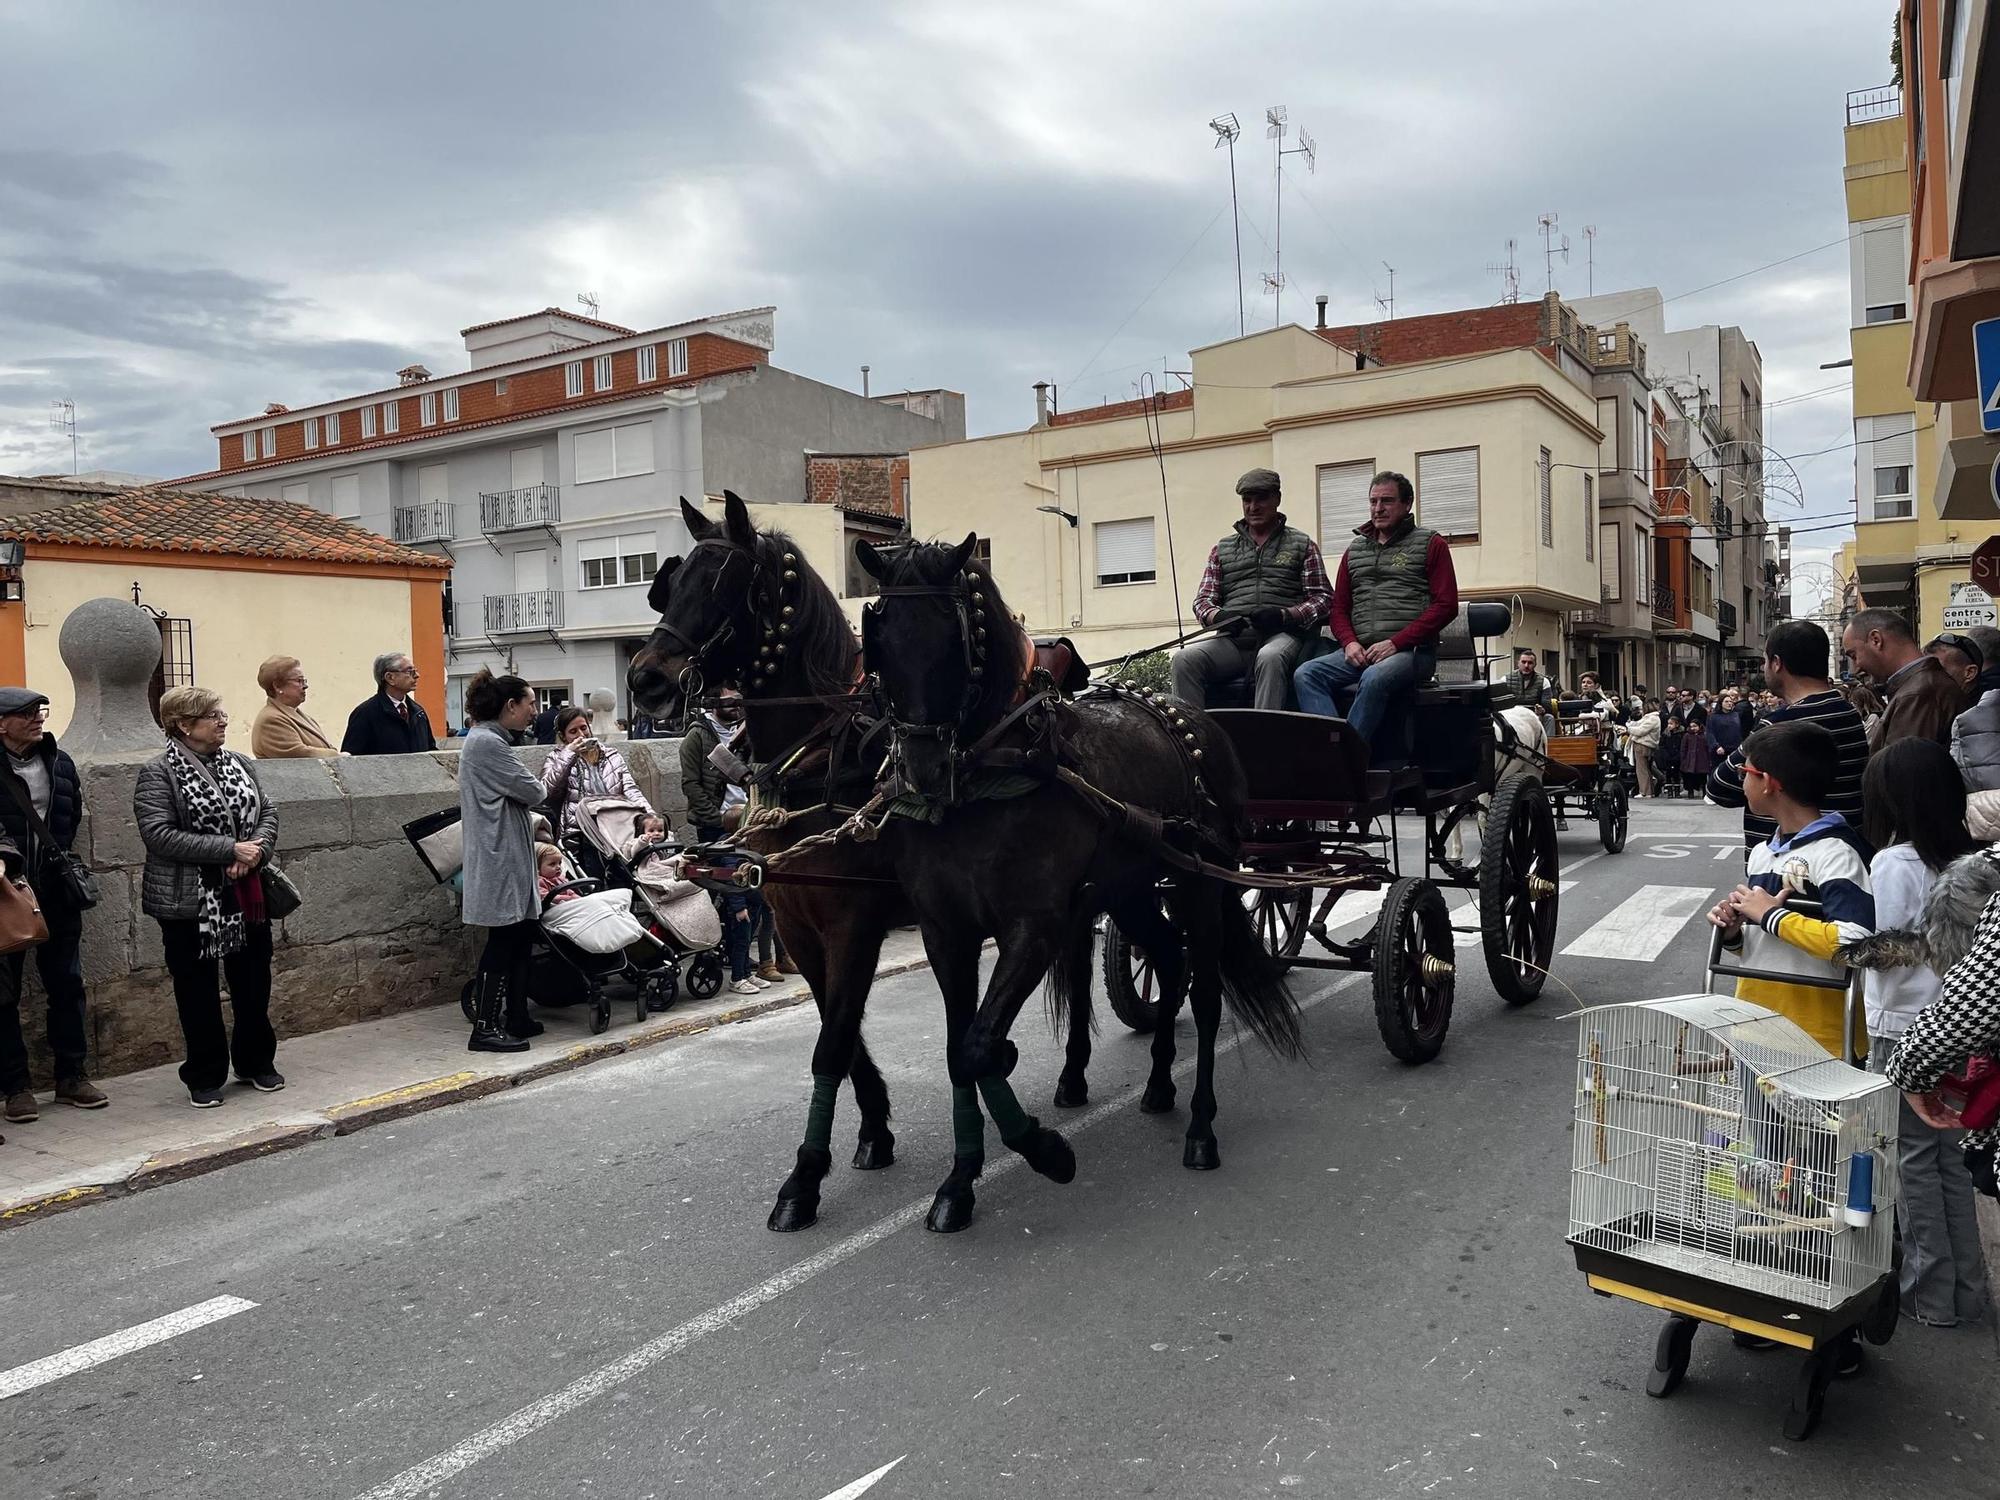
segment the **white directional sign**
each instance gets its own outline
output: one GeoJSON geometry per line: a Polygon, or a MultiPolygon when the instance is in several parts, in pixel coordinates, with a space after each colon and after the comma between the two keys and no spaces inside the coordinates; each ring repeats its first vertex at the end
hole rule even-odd
{"type": "Polygon", "coordinates": [[[1996,610],[1993,598],[1977,584],[1963,581],[1951,583],[1949,600],[1943,612],[1943,628],[1950,631],[1960,631],[1975,625],[1993,625],[1996,620],[1996,610]]]}

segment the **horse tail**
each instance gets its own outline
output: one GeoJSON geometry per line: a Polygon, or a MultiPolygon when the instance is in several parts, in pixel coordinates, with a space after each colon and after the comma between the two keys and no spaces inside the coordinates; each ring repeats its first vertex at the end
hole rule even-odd
{"type": "Polygon", "coordinates": [[[1299,1005],[1286,980],[1287,964],[1272,955],[1259,939],[1237,886],[1210,879],[1206,884],[1221,908],[1221,981],[1225,999],[1232,1013],[1280,1056],[1298,1058],[1305,1052],[1299,1005]]]}
{"type": "Polygon", "coordinates": [[[1056,1036],[1067,1035],[1067,1023],[1072,1011],[1080,1014],[1092,1034],[1096,1029],[1092,990],[1091,971],[1096,949],[1096,914],[1090,903],[1078,903],[1047,977],[1045,993],[1048,1018],[1056,1036]]]}

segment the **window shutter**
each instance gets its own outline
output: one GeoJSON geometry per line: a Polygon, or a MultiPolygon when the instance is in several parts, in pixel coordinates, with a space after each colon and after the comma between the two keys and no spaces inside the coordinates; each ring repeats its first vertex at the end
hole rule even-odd
{"type": "Polygon", "coordinates": [[[614,473],[614,434],[608,429],[576,434],[574,442],[575,483],[582,484],[612,478],[614,473]]]}
{"type": "Polygon", "coordinates": [[[1598,547],[1602,599],[1616,602],[1621,596],[1620,557],[1617,523],[1601,523],[1598,547]]]}
{"type": "Polygon", "coordinates": [[[1612,397],[1601,397],[1596,400],[1597,414],[1597,423],[1603,435],[1598,446],[1598,467],[1600,471],[1616,470],[1617,436],[1617,400],[1612,397]]]}
{"type": "Polygon", "coordinates": [[[1596,508],[1593,476],[1586,474],[1583,478],[1583,518],[1585,529],[1585,561],[1594,561],[1597,531],[1596,508]]]}
{"type": "Polygon", "coordinates": [[[1552,489],[1552,455],[1549,449],[1539,449],[1538,474],[1541,546],[1554,548],[1554,537],[1552,489]]]}
{"type": "Polygon", "coordinates": [[[1908,290],[1904,244],[1904,220],[1899,218],[1865,228],[1862,232],[1862,272],[1864,308],[1902,304],[1907,306],[1908,290]]]}
{"type": "Polygon", "coordinates": [[[1140,581],[1134,576],[1143,574],[1148,580],[1156,575],[1155,518],[1144,517],[1099,523],[1094,526],[1097,581],[1101,584],[1108,580],[1119,582],[1140,581]]]}
{"type": "Polygon", "coordinates": [[[282,491],[282,498],[286,503],[304,506],[309,504],[309,490],[306,481],[284,484],[282,491]]]}
{"type": "Polygon", "coordinates": [[[1368,520],[1368,485],[1375,471],[1372,460],[1321,466],[1317,471],[1319,538],[1322,555],[1332,557],[1344,553],[1355,531],[1368,520]]]}
{"type": "Polygon", "coordinates": [[[1474,447],[1421,454],[1417,459],[1416,508],[1420,524],[1448,536],[1476,537],[1480,530],[1478,449],[1474,447]]]}
{"type": "Polygon", "coordinates": [[[423,466],[418,473],[418,499],[421,504],[441,503],[447,499],[447,466],[442,464],[423,466]]]}
{"type": "Polygon", "coordinates": [[[361,509],[359,476],[352,474],[334,476],[332,483],[332,500],[331,513],[337,517],[351,519],[358,517],[361,509]]]}
{"type": "Polygon", "coordinates": [[[1914,414],[1894,414],[1885,416],[1861,419],[1871,425],[1872,467],[1914,466],[1914,429],[1916,421],[1914,414]]]}
{"type": "Polygon", "coordinates": [[[654,465],[653,429],[649,422],[623,426],[616,429],[616,473],[622,476],[653,473],[654,465]]]}

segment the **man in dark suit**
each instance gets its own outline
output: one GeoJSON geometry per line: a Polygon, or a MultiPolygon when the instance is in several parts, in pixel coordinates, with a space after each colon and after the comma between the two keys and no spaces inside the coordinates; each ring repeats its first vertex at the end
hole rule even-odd
{"type": "Polygon", "coordinates": [[[408,654],[399,652],[377,656],[373,667],[379,692],[353,708],[341,746],[343,752],[354,755],[425,753],[437,747],[426,712],[413,695],[420,676],[408,654]]]}

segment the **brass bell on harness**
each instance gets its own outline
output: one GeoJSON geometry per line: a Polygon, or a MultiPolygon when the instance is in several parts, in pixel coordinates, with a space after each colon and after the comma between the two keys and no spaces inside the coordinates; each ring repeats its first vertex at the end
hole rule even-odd
{"type": "Polygon", "coordinates": [[[1190,752],[1192,759],[1199,762],[1203,757],[1203,750],[1196,748],[1190,752]]]}
{"type": "Polygon", "coordinates": [[[780,609],[781,616],[790,617],[794,612],[794,607],[790,605],[785,605],[780,609]]]}
{"type": "Polygon", "coordinates": [[[1195,744],[1195,736],[1191,733],[1183,734],[1183,739],[1186,744],[1191,745],[1195,744]]]}
{"type": "Polygon", "coordinates": [[[786,583],[796,582],[798,576],[797,572],[787,567],[783,574],[783,578],[786,583]]]}
{"type": "Polygon", "coordinates": [[[970,678],[976,681],[983,677],[983,667],[974,665],[970,670],[970,678]]]}
{"type": "Polygon", "coordinates": [[[976,572],[969,572],[965,575],[969,583],[976,586],[983,582],[981,575],[976,572]]]}
{"type": "Polygon", "coordinates": [[[795,565],[797,561],[796,554],[789,552],[783,553],[783,562],[789,567],[795,565]]]}

